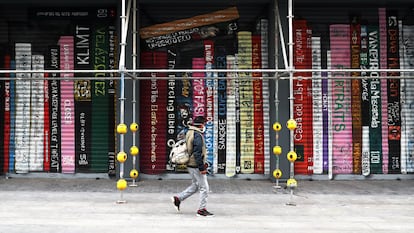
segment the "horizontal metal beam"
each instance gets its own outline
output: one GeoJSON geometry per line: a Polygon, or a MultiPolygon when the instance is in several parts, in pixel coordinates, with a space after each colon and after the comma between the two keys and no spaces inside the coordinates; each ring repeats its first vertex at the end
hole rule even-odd
{"type": "Polygon", "coordinates": [[[133,70],[126,69],[122,70],[59,70],[0,70],[0,74],[28,73],[61,73],[65,74],[70,73],[122,73],[122,72],[131,74],[132,73],[195,73],[193,72],[202,73],[266,73],[303,73],[324,72],[339,73],[354,72],[367,73],[378,72],[401,73],[406,73],[413,72],[414,74],[414,69],[290,69],[230,69],[176,69],[172,70],[166,69],[139,69],[133,70]]]}

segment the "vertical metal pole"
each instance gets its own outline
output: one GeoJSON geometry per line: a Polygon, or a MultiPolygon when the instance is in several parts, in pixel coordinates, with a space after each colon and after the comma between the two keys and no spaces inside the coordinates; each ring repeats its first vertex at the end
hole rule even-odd
{"type": "MultiPolygon", "coordinates": [[[[278,23],[277,27],[279,30],[280,45],[282,50],[282,53],[284,64],[285,69],[288,69],[289,67],[288,59],[285,46],[285,42],[284,37],[283,30],[281,22],[280,14],[278,5],[278,1],[276,1],[276,9],[277,23],[278,23]]],[[[293,55],[293,52],[292,53],[293,55]]]]}
{"type": "MultiPolygon", "coordinates": [[[[288,43],[289,49],[289,90],[290,92],[289,96],[290,106],[290,119],[294,119],[294,106],[293,85],[293,74],[294,76],[293,69],[294,71],[293,60],[294,51],[293,42],[293,0],[288,0],[288,20],[289,26],[288,24],[289,30],[289,45],[288,43]]],[[[294,151],[294,130],[290,130],[290,151],[294,151]]],[[[292,161],[290,164],[290,179],[294,179],[294,164],[292,161]]],[[[290,195],[291,197],[290,202],[286,203],[289,205],[295,205],[292,201],[293,191],[293,187],[289,187],[291,192],[290,191],[290,195]]]]}
{"type": "MultiPolygon", "coordinates": [[[[137,66],[137,25],[136,20],[137,8],[136,1],[138,0],[133,0],[133,34],[132,33],[133,47],[132,62],[133,70],[136,70],[137,66]]],[[[136,124],[136,74],[134,71],[133,76],[133,82],[132,80],[133,91],[132,96],[133,94],[132,101],[132,122],[136,124]]],[[[132,146],[136,146],[136,132],[132,132],[132,146]]],[[[136,169],[136,156],[132,156],[132,169],[136,169]]],[[[135,177],[134,179],[133,177],[133,183],[129,186],[135,187],[137,186],[135,177]]]]}
{"type": "MultiPolygon", "coordinates": [[[[126,32],[125,34],[126,26],[125,4],[125,0],[122,0],[122,4],[121,9],[122,10],[121,17],[121,41],[120,45],[121,47],[119,67],[120,73],[120,124],[124,124],[125,98],[124,90],[125,86],[124,84],[125,72],[125,56],[126,36],[126,32]]],[[[124,134],[119,134],[120,138],[120,151],[124,151],[124,134]]],[[[124,173],[124,164],[120,162],[119,175],[120,179],[123,179],[124,173]]],[[[126,201],[124,200],[122,191],[120,191],[120,199],[116,202],[119,203],[125,203],[126,201]]]]}
{"type": "MultiPolygon", "coordinates": [[[[274,76],[275,78],[274,83],[275,81],[275,92],[274,96],[275,112],[275,122],[279,122],[279,76],[278,72],[275,72],[274,76]]],[[[275,32],[281,30],[281,28],[279,28],[279,24],[280,18],[278,7],[278,1],[276,0],[274,8],[275,12],[275,32]]],[[[275,65],[276,70],[278,67],[278,46],[279,44],[277,40],[278,37],[275,34],[275,49],[274,53],[275,65]]],[[[275,131],[275,144],[279,146],[279,131],[275,131]]],[[[280,168],[280,159],[278,154],[276,157],[276,164],[275,168],[278,169],[280,168]]],[[[274,188],[279,189],[282,187],[279,184],[279,180],[280,179],[276,178],[276,183],[274,187],[274,188]]]]}
{"type": "MultiPolygon", "coordinates": [[[[289,36],[289,40],[288,44],[289,48],[289,94],[290,108],[289,112],[290,116],[290,120],[294,118],[294,106],[293,85],[293,51],[293,25],[292,0],[288,0],[288,10],[289,36]]],[[[292,129],[290,132],[290,150],[293,151],[294,149],[294,132],[292,129]]],[[[291,164],[291,178],[293,178],[294,174],[293,164],[291,164]]]]}

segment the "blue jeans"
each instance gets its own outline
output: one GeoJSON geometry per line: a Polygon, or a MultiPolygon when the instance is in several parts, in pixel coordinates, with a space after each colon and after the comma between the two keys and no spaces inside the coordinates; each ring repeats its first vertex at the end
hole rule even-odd
{"type": "Polygon", "coordinates": [[[209,187],[207,179],[207,175],[203,174],[200,174],[200,172],[198,168],[193,168],[187,167],[188,171],[192,179],[192,181],[191,185],[186,188],[185,190],[178,194],[178,198],[182,201],[186,199],[191,196],[199,190],[200,195],[199,198],[199,209],[203,209],[206,208],[209,189],[209,187]]]}

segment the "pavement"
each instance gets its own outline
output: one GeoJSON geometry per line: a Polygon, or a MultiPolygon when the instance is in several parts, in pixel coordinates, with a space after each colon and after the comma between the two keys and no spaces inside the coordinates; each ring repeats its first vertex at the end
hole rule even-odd
{"type": "Polygon", "coordinates": [[[198,194],[182,202],[180,213],[174,209],[170,199],[172,195],[182,190],[189,184],[189,180],[169,180],[143,179],[135,183],[137,187],[129,187],[121,192],[116,189],[116,179],[22,178],[0,178],[0,233],[58,233],[125,233],[161,233],[188,232],[231,233],[304,232],[308,233],[347,232],[362,232],[366,233],[377,232],[414,232],[414,180],[323,180],[319,181],[298,180],[298,187],[293,190],[285,187],[285,183],[277,183],[281,187],[275,188],[276,184],[269,180],[223,179],[209,179],[211,191],[209,197],[208,210],[215,214],[213,218],[197,217],[195,213],[198,201],[198,194]]]}

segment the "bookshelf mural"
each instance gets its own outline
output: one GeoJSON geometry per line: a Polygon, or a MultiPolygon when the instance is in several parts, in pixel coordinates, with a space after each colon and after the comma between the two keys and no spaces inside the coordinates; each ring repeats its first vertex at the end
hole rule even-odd
{"type": "Polygon", "coordinates": [[[17,14],[27,17],[30,23],[25,24],[19,21],[17,16],[3,23],[8,30],[1,30],[2,38],[9,38],[2,44],[1,53],[2,70],[96,70],[96,73],[27,73],[5,74],[15,79],[1,81],[2,103],[1,107],[2,127],[0,164],[2,173],[19,173],[39,172],[62,173],[105,173],[114,174],[115,134],[115,94],[116,82],[100,78],[109,75],[98,70],[114,69],[116,62],[116,8],[29,8],[26,16],[22,13],[17,14]],[[89,76],[97,78],[92,80],[83,78],[89,76]]]}
{"type": "MultiPolygon", "coordinates": [[[[298,124],[294,132],[294,148],[298,156],[295,165],[295,175],[327,174],[330,169],[335,174],[355,174],[359,175],[382,174],[404,174],[413,172],[411,117],[412,90],[409,79],[392,78],[403,73],[369,71],[375,69],[410,69],[412,61],[412,25],[400,18],[396,10],[384,8],[371,8],[369,17],[350,14],[347,21],[330,23],[326,18],[324,25],[315,25],[304,17],[293,20],[294,56],[295,69],[345,69],[340,72],[297,72],[293,83],[294,103],[294,117],[298,124]],[[364,72],[347,72],[350,68],[367,70],[364,72]],[[348,79],[352,76],[365,78],[348,79]]],[[[140,29],[141,42],[146,51],[141,54],[143,61],[149,60],[153,63],[141,62],[142,68],[189,69],[187,73],[173,74],[183,78],[152,82],[152,95],[144,91],[140,98],[149,108],[160,105],[154,102],[154,92],[158,101],[167,101],[168,111],[155,114],[149,111],[140,111],[141,117],[161,119],[167,115],[172,119],[167,125],[160,121],[151,122],[157,130],[141,134],[141,142],[149,147],[142,150],[142,163],[153,162],[143,173],[156,174],[183,169],[168,163],[169,150],[172,144],[166,139],[162,144],[154,143],[154,138],[168,138],[173,141],[185,126],[181,120],[183,111],[188,121],[200,114],[206,116],[209,121],[205,134],[207,144],[210,173],[232,176],[236,174],[269,174],[269,143],[265,139],[269,137],[269,119],[265,117],[269,108],[269,88],[267,80],[256,79],[263,74],[242,72],[212,73],[208,69],[253,69],[268,68],[268,18],[257,18],[253,28],[240,28],[237,6],[202,15],[161,24],[146,26],[140,29]],[[203,25],[209,17],[224,20],[203,25]],[[207,69],[204,73],[190,71],[192,69],[207,69]],[[155,150],[158,158],[153,158],[155,150]]],[[[162,75],[154,73],[152,77],[162,75]]]]}

